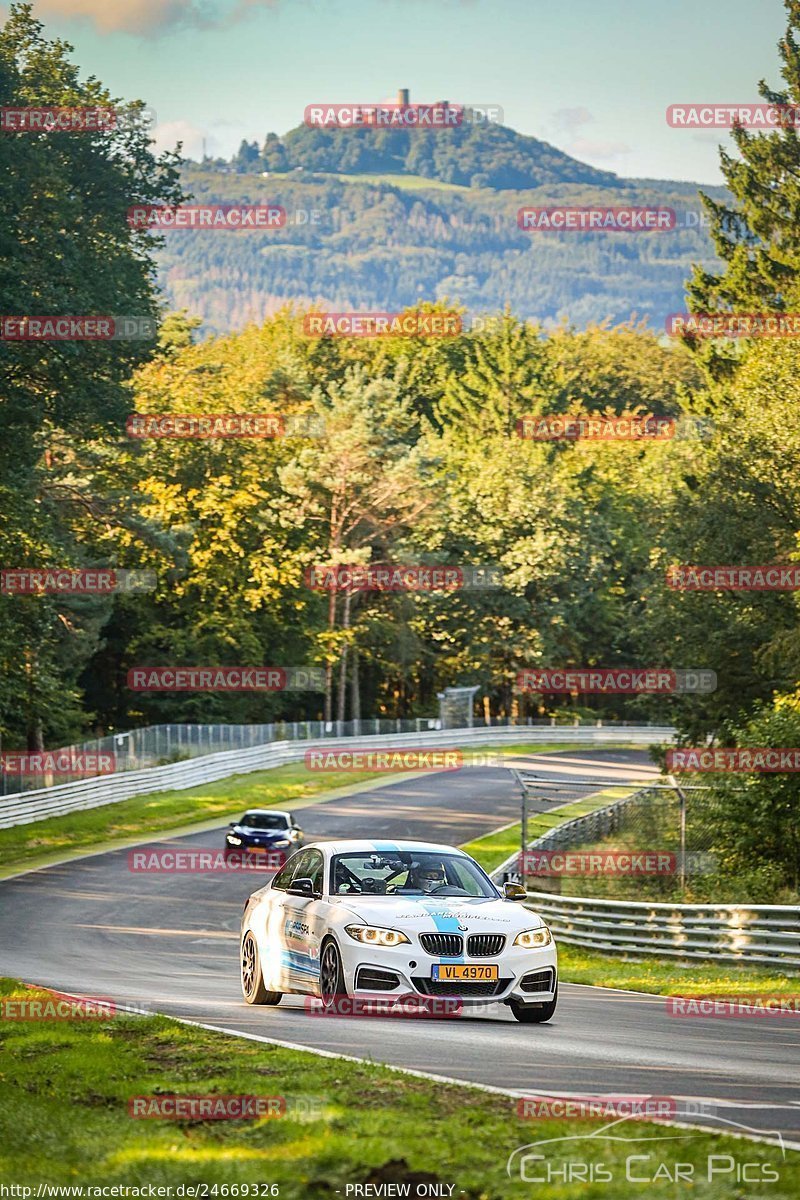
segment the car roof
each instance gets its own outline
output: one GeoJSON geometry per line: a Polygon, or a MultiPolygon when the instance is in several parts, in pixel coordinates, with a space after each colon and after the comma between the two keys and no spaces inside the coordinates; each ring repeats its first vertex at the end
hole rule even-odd
{"type": "Polygon", "coordinates": [[[333,855],[348,853],[387,853],[423,851],[447,853],[467,857],[463,851],[448,845],[429,842],[406,840],[386,840],[380,839],[372,840],[358,839],[311,843],[306,848],[313,847],[333,855]]]}
{"type": "Polygon", "coordinates": [[[244,815],[251,814],[288,817],[292,814],[285,810],[269,809],[261,808],[249,807],[244,810],[244,815]]]}

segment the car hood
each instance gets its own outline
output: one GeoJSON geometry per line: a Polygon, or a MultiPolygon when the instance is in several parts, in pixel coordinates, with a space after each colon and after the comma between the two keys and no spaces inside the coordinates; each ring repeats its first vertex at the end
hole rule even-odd
{"type": "Polygon", "coordinates": [[[341,896],[336,899],[358,919],[366,924],[412,930],[416,932],[464,932],[458,926],[466,927],[467,932],[487,932],[510,933],[539,927],[544,923],[539,915],[517,903],[500,899],[459,897],[418,899],[410,898],[390,898],[374,899],[370,897],[341,896]]]}
{"type": "Polygon", "coordinates": [[[249,837],[256,837],[265,839],[288,840],[289,834],[289,830],[266,830],[253,827],[243,826],[238,826],[231,831],[237,835],[243,835],[249,837]]]}

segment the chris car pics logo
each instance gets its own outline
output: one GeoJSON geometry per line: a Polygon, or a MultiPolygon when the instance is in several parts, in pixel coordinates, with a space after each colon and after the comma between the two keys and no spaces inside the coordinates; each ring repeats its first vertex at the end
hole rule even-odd
{"type": "Polygon", "coordinates": [[[561,1185],[577,1183],[672,1185],[671,1195],[688,1194],[700,1184],[712,1183],[740,1191],[742,1185],[760,1186],[777,1182],[781,1178],[780,1167],[786,1155],[780,1131],[755,1129],[707,1112],[705,1120],[709,1128],[666,1129],[662,1126],[642,1131],[635,1115],[621,1117],[589,1133],[542,1139],[517,1147],[508,1158],[506,1168],[509,1177],[530,1184],[561,1185]],[[704,1154],[692,1155],[691,1140],[708,1136],[709,1131],[739,1135],[736,1153],[708,1151],[704,1154]],[[749,1146],[745,1137],[755,1134],[772,1139],[769,1145],[749,1146]]]}

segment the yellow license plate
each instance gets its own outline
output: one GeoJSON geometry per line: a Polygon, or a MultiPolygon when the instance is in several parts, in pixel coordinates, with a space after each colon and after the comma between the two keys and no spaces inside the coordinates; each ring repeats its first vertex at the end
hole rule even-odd
{"type": "Polygon", "coordinates": [[[432,968],[432,979],[440,981],[464,981],[481,982],[496,981],[498,977],[498,966],[494,964],[434,964],[432,968]]]}

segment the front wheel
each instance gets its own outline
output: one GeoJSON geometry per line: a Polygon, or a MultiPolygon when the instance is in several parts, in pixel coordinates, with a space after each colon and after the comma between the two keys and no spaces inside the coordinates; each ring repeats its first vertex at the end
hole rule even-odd
{"type": "Polygon", "coordinates": [[[320,989],[322,1002],[325,1009],[330,1010],[334,1009],[338,1001],[346,995],[343,970],[340,953],[334,941],[330,940],[323,946],[320,967],[320,989]]]}
{"type": "Polygon", "coordinates": [[[516,1020],[522,1023],[541,1023],[549,1021],[555,1014],[557,1004],[558,994],[557,987],[552,1001],[539,1005],[524,1005],[515,1000],[511,1000],[509,1005],[516,1020]]]}
{"type": "Polygon", "coordinates": [[[248,931],[243,938],[241,949],[241,978],[242,990],[245,1001],[251,1005],[277,1005],[282,997],[282,993],[267,990],[264,984],[257,945],[253,934],[248,931]]]}

